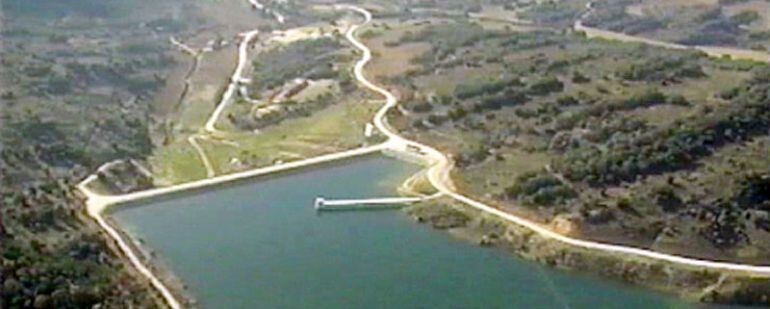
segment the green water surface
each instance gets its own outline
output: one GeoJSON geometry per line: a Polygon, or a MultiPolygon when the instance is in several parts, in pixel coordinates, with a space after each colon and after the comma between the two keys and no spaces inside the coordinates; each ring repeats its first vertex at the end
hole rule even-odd
{"type": "Polygon", "coordinates": [[[661,295],[589,277],[553,270],[494,249],[487,249],[453,239],[445,233],[415,223],[399,210],[317,213],[312,206],[313,199],[319,195],[331,198],[352,198],[394,196],[397,185],[417,169],[389,158],[370,157],[339,164],[151,203],[138,207],[126,207],[112,214],[119,224],[157,254],[162,262],[184,281],[201,306],[208,308],[627,308],[685,308],[691,306],[661,295]]]}

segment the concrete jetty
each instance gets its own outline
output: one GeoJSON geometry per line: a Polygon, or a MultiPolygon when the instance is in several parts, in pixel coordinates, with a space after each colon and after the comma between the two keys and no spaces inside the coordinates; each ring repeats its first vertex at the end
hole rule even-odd
{"type": "Polygon", "coordinates": [[[358,199],[327,199],[323,197],[317,197],[314,202],[314,207],[317,211],[328,210],[355,210],[402,207],[407,204],[419,202],[426,199],[422,197],[392,197],[380,198],[358,199]]]}

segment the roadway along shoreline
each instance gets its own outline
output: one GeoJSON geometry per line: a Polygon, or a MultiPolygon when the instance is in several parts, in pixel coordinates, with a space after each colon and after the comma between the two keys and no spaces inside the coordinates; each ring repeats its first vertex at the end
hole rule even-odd
{"type": "MultiPolygon", "coordinates": [[[[526,228],[539,235],[571,246],[634,257],[640,257],[687,266],[729,271],[737,271],[763,277],[770,277],[770,266],[761,266],[697,259],[662,253],[649,250],[577,239],[559,234],[539,224],[492,207],[456,192],[449,173],[453,167],[451,161],[446,155],[431,147],[402,137],[387,126],[386,119],[387,112],[398,104],[397,98],[389,91],[370,82],[364,75],[364,67],[372,58],[371,50],[355,37],[357,30],[371,22],[372,16],[370,12],[360,7],[349,5],[339,5],[335,8],[351,10],[364,16],[365,22],[351,26],[345,36],[352,44],[362,52],[362,58],[354,65],[354,75],[360,84],[386,98],[385,104],[376,114],[373,121],[375,126],[388,139],[384,143],[376,145],[248,171],[220,176],[173,186],[142,191],[121,195],[105,195],[97,193],[89,188],[89,184],[99,178],[96,174],[90,175],[78,185],[78,189],[86,196],[86,210],[118,245],[138,271],[149,280],[171,308],[181,308],[181,304],[164,284],[142,261],[115,229],[106,222],[102,215],[108,207],[124,203],[180,192],[203,188],[214,185],[290,170],[377,152],[393,152],[409,157],[420,157],[427,166],[427,175],[430,182],[440,193],[472,207],[526,228]]],[[[214,124],[220,111],[214,112],[212,125],[205,128],[215,132],[214,124]]],[[[242,68],[239,64],[233,77],[240,76],[242,68]]],[[[233,89],[238,80],[231,80],[229,88],[233,89]]],[[[224,104],[220,103],[219,110],[224,104]]]]}
{"type": "Polygon", "coordinates": [[[179,301],[166,285],[146,266],[130,246],[129,242],[121,237],[120,233],[105,220],[104,215],[109,207],[131,202],[149,199],[176,193],[186,192],[246,179],[313,166],[317,165],[380,152],[387,148],[386,143],[373,146],[360,148],[351,150],[278,165],[215,177],[173,186],[153,189],[120,195],[105,195],[97,193],[90,189],[89,185],[98,179],[97,174],[92,174],[76,186],[86,197],[86,211],[115,242],[133,265],[143,276],[147,278],[155,289],[159,292],[170,307],[175,309],[182,307],[179,301]]]}
{"type": "MultiPolygon", "coordinates": [[[[183,307],[178,298],[164,282],[145,264],[131,246],[114,227],[110,225],[103,215],[107,208],[122,203],[162,195],[199,188],[236,180],[300,167],[364,154],[381,150],[377,147],[363,148],[281,165],[223,176],[216,179],[213,167],[201,146],[197,142],[197,138],[206,136],[197,134],[189,137],[188,141],[198,153],[206,169],[208,178],[203,181],[121,195],[102,195],[91,190],[88,185],[99,177],[95,174],[90,175],[76,186],[86,196],[86,213],[109,235],[136,270],[149,281],[152,287],[156,289],[168,306],[175,309],[183,307]]],[[[204,128],[205,134],[215,134],[217,130],[215,125],[221,114],[230,101],[242,79],[242,75],[248,60],[248,45],[259,33],[258,29],[239,34],[243,37],[238,49],[238,62],[226,90],[214,111],[205,124],[204,128]]],[[[171,44],[194,57],[198,57],[200,53],[171,37],[171,44]]],[[[284,18],[279,12],[271,12],[280,24],[284,24],[284,18]]],[[[258,9],[266,9],[257,0],[249,0],[252,6],[258,9]]],[[[99,167],[98,172],[106,170],[116,162],[109,162],[99,167]]]]}
{"type": "MultiPolygon", "coordinates": [[[[428,170],[428,178],[432,185],[440,192],[458,201],[526,228],[543,237],[564,243],[571,246],[629,256],[640,257],[688,266],[727,271],[737,271],[763,277],[770,277],[770,266],[763,266],[698,259],[657,252],[651,250],[584,240],[569,237],[555,232],[539,224],[500,210],[465,196],[455,191],[449,174],[452,168],[450,161],[444,154],[431,147],[400,137],[397,133],[390,131],[384,121],[384,117],[388,110],[397,104],[397,100],[393,94],[383,88],[369,82],[363,74],[363,67],[371,57],[371,51],[355,38],[353,31],[349,31],[347,36],[349,40],[365,54],[356,66],[355,74],[357,79],[366,87],[385,96],[387,100],[386,104],[377,114],[375,121],[377,128],[390,138],[392,150],[399,150],[410,147],[415,147],[428,156],[428,161],[431,165],[428,170]]],[[[353,6],[346,6],[349,8],[363,14],[366,20],[364,25],[371,21],[371,13],[361,8],[353,6]]]]}

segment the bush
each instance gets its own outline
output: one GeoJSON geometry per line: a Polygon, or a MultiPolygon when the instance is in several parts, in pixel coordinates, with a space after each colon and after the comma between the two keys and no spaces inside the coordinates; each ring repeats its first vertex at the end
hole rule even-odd
{"type": "Polygon", "coordinates": [[[640,94],[635,95],[621,102],[619,107],[624,110],[633,109],[643,107],[647,107],[659,104],[663,104],[667,102],[667,97],[656,89],[648,90],[640,94]]]}
{"type": "Polygon", "coordinates": [[[677,106],[690,106],[691,104],[684,96],[680,95],[674,95],[668,98],[668,104],[669,104],[677,106]]]}
{"type": "Polygon", "coordinates": [[[620,69],[616,74],[622,79],[630,81],[643,81],[658,80],[666,77],[666,73],[681,67],[686,63],[681,57],[656,57],[656,58],[645,61],[634,63],[625,68],[620,69]]]}
{"type": "Polygon", "coordinates": [[[457,107],[452,109],[448,112],[448,116],[452,121],[456,121],[463,118],[467,115],[467,111],[463,108],[461,107],[457,107]]]}
{"type": "Polygon", "coordinates": [[[577,71],[575,71],[574,73],[573,71],[572,81],[573,83],[580,84],[587,83],[591,81],[591,79],[585,76],[581,73],[577,71]]]}
{"type": "Polygon", "coordinates": [[[507,79],[480,81],[474,81],[467,83],[463,83],[457,86],[454,92],[454,96],[461,100],[483,95],[493,94],[504,90],[508,87],[521,85],[521,81],[517,78],[507,78],[507,79]]]}
{"type": "Polygon", "coordinates": [[[576,105],[580,102],[572,96],[562,96],[557,99],[557,103],[561,106],[571,106],[576,105]]]}
{"type": "Polygon", "coordinates": [[[734,23],[740,25],[748,25],[761,18],[761,17],[758,12],[750,10],[747,10],[742,12],[731,17],[730,20],[734,23]]]}
{"type": "Polygon", "coordinates": [[[654,189],[652,193],[655,204],[661,207],[664,212],[674,212],[680,209],[684,206],[684,203],[675,191],[669,185],[665,185],[654,189]]]}
{"type": "Polygon", "coordinates": [[[707,76],[700,65],[696,64],[689,64],[685,65],[675,72],[674,75],[675,77],[684,78],[701,78],[707,76]]]}
{"type": "Polygon", "coordinates": [[[479,111],[484,110],[495,110],[499,109],[503,107],[510,107],[519,105],[524,103],[528,101],[529,99],[525,94],[514,90],[509,90],[502,94],[491,96],[487,96],[482,99],[480,103],[476,105],[479,111]]]}
{"type": "Polygon", "coordinates": [[[422,113],[431,111],[433,108],[433,107],[430,103],[426,102],[422,102],[420,103],[414,104],[411,109],[415,112],[422,113]]]}
{"type": "Polygon", "coordinates": [[[531,172],[518,176],[514,184],[504,190],[508,198],[518,198],[532,204],[542,206],[558,204],[577,197],[577,193],[550,174],[531,172]]]}
{"type": "Polygon", "coordinates": [[[564,85],[561,81],[556,78],[551,76],[552,77],[546,77],[539,80],[530,85],[529,88],[528,93],[532,95],[539,96],[547,95],[554,92],[560,92],[564,90],[564,85]]]}
{"type": "Polygon", "coordinates": [[[746,208],[761,209],[766,211],[770,211],[770,173],[761,173],[751,172],[741,180],[739,184],[740,190],[736,197],[737,202],[741,207],[746,208]]]}

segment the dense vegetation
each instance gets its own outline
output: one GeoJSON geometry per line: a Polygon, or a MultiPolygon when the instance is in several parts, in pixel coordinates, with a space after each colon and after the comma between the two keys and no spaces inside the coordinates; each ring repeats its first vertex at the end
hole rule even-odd
{"type": "Polygon", "coordinates": [[[0,239],[2,239],[0,261],[0,308],[85,308],[97,306],[118,307],[132,306],[155,307],[158,301],[148,294],[147,288],[123,270],[125,266],[112,252],[91,222],[80,214],[79,201],[72,190],[72,179],[59,179],[58,181],[44,182],[19,191],[1,190],[0,195],[0,239]]]}
{"type": "MultiPolygon", "coordinates": [[[[767,109],[770,71],[763,70],[757,72],[755,77],[748,82],[748,86],[740,92],[730,105],[707,110],[688,119],[659,128],[641,128],[637,130],[615,134],[609,147],[586,144],[569,151],[565,156],[564,161],[559,163],[559,168],[564,175],[573,181],[586,181],[593,184],[615,184],[621,181],[631,181],[643,176],[681,169],[689,166],[702,157],[710,155],[718,148],[727,144],[746,140],[767,133],[770,128],[770,109],[767,109]]],[[[638,107],[644,105],[634,104],[638,107]]]]}
{"type": "MultiPolygon", "coordinates": [[[[74,184],[88,172],[111,159],[143,158],[151,149],[151,97],[165,82],[164,73],[175,63],[167,53],[167,44],[158,36],[167,36],[186,27],[173,13],[182,4],[173,0],[155,1],[137,1],[49,0],[31,1],[9,0],[0,4],[3,15],[2,44],[0,51],[0,140],[0,308],[155,307],[159,302],[143,281],[131,275],[94,223],[84,217],[82,201],[74,191],[74,184]]],[[[186,10],[178,10],[178,17],[184,16],[186,10]]]]}
{"type": "Polygon", "coordinates": [[[462,21],[460,22],[437,26],[432,25],[427,27],[416,33],[408,32],[400,38],[398,42],[390,42],[389,45],[394,45],[412,42],[426,42],[431,44],[431,53],[425,53],[414,61],[427,65],[442,61],[455,52],[459,48],[466,46],[470,46],[486,38],[502,35],[500,33],[485,31],[480,25],[462,21]]]}
{"type": "Polygon", "coordinates": [[[319,39],[309,39],[297,41],[290,44],[272,49],[260,55],[254,63],[254,84],[257,90],[272,89],[283,85],[287,82],[297,78],[310,79],[319,79],[336,78],[340,72],[334,65],[348,56],[338,53],[342,46],[338,39],[330,38],[321,38],[319,39]]]}

